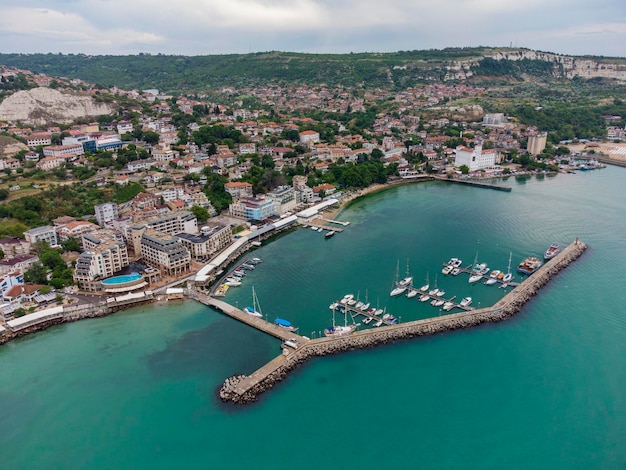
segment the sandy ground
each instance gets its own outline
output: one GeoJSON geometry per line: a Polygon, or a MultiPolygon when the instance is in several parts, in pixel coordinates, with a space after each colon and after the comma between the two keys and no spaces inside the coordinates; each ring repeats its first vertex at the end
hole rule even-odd
{"type": "Polygon", "coordinates": [[[626,162],[626,143],[600,142],[592,142],[594,143],[568,145],[567,147],[573,152],[588,152],[592,150],[598,153],[602,153],[609,157],[626,162]]]}

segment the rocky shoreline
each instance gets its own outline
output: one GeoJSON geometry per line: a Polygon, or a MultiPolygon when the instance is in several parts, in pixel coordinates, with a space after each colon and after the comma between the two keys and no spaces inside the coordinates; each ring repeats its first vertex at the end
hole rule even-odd
{"type": "Polygon", "coordinates": [[[258,396],[286,378],[291,371],[312,357],[323,356],[351,350],[367,348],[400,340],[476,326],[485,323],[494,323],[502,321],[518,313],[527,302],[540,291],[540,289],[562,270],[582,255],[588,246],[576,240],[551,262],[547,263],[534,274],[493,306],[470,312],[455,314],[358,332],[352,335],[338,338],[324,338],[313,341],[286,355],[284,363],[247,389],[242,391],[240,386],[249,378],[241,373],[228,378],[217,392],[221,401],[239,404],[243,404],[256,401],[258,396]]]}

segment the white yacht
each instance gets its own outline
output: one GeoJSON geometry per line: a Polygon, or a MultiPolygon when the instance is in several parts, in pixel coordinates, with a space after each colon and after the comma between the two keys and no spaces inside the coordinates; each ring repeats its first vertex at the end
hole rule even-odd
{"type": "Polygon", "coordinates": [[[472,298],[470,297],[466,297],[461,300],[460,305],[462,307],[468,307],[472,302],[472,298]]]}

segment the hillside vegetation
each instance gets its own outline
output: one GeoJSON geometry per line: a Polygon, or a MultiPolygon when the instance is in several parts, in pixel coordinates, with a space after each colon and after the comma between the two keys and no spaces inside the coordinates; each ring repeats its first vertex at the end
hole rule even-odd
{"type": "Polygon", "coordinates": [[[403,51],[388,53],[307,54],[283,52],[200,56],[151,55],[145,54],[129,56],[91,56],[80,54],[0,54],[0,63],[52,76],[62,76],[81,79],[104,86],[116,86],[127,89],[157,88],[166,91],[200,90],[220,86],[233,86],[238,87],[270,82],[295,82],[333,85],[404,88],[421,83],[450,79],[449,68],[457,63],[473,63],[470,70],[473,74],[489,76],[508,76],[518,79],[528,76],[536,76],[542,79],[553,79],[555,63],[544,60],[493,60],[485,56],[498,52],[497,48],[450,48],[441,50],[403,51]]]}

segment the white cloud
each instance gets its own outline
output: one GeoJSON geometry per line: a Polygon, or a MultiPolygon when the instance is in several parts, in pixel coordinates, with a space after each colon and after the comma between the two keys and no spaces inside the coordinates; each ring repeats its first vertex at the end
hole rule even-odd
{"type": "Polygon", "coordinates": [[[623,0],[597,0],[592,4],[585,0],[379,0],[56,0],[21,0],[21,7],[0,7],[0,36],[5,52],[81,52],[97,54],[151,53],[205,54],[273,50],[321,52],[386,51],[459,46],[499,46],[511,43],[555,52],[609,54],[603,50],[620,48],[614,38],[623,37],[624,23],[623,0]]]}
{"type": "Polygon", "coordinates": [[[143,32],[125,28],[106,30],[100,28],[84,18],[74,13],[66,13],[58,10],[38,8],[0,8],[0,32],[5,36],[13,34],[22,38],[27,37],[29,43],[40,44],[40,50],[55,51],[55,47],[70,52],[100,48],[105,51],[107,47],[118,50],[129,44],[154,44],[163,41],[162,37],[151,32],[143,32]]]}

